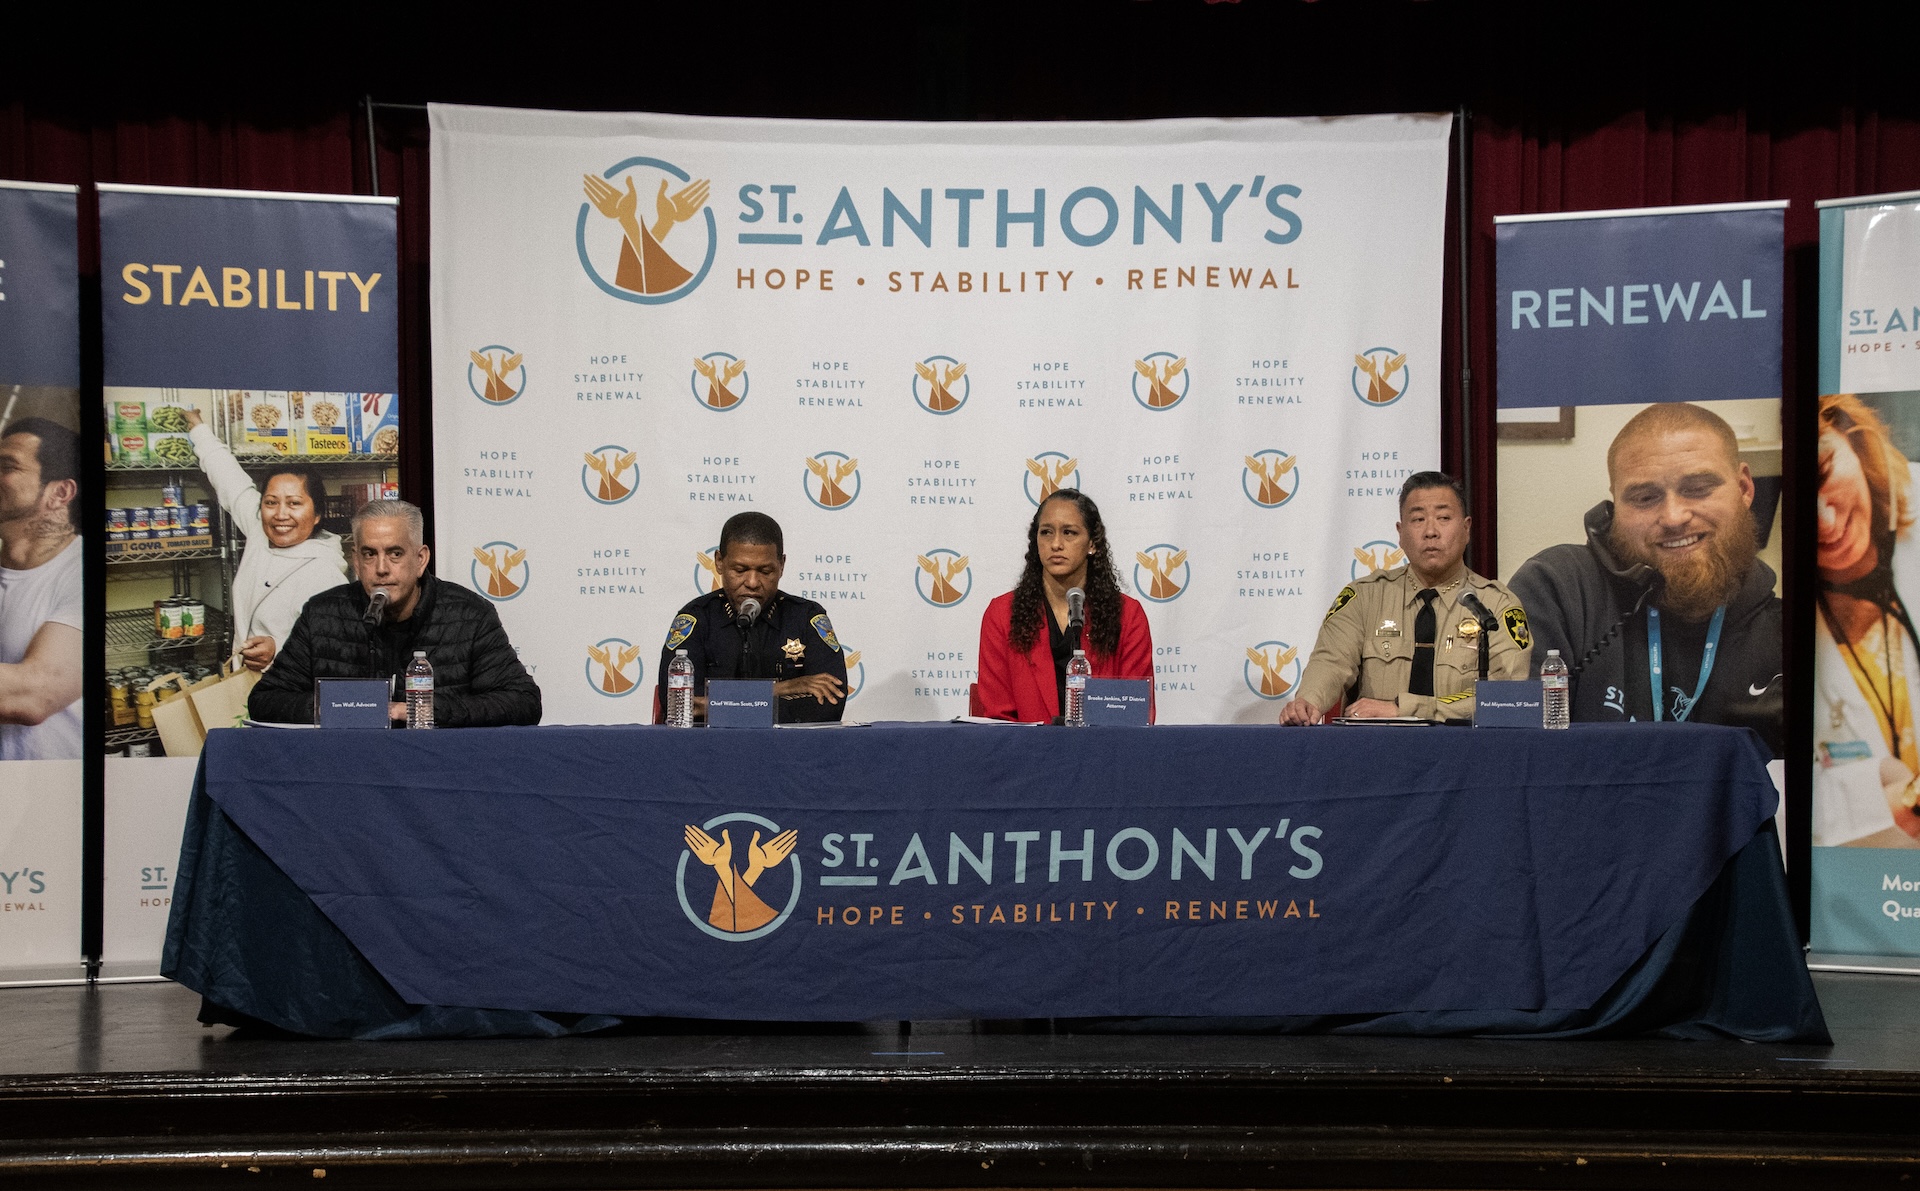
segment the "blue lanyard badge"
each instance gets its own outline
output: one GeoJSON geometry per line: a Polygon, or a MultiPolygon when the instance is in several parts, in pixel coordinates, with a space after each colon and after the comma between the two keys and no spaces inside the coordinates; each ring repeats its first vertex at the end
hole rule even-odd
{"type": "MultiPolygon", "coordinates": [[[[1650,607],[1648,611],[1648,640],[1653,719],[1658,722],[1664,719],[1664,686],[1662,680],[1662,641],[1658,609],[1650,607]]],[[[1691,698],[1682,709],[1677,707],[1673,718],[1677,722],[1685,721],[1702,694],[1711,674],[1724,621],[1726,608],[1723,604],[1715,612],[1711,621],[1703,653],[1697,685],[1691,698]]]]}

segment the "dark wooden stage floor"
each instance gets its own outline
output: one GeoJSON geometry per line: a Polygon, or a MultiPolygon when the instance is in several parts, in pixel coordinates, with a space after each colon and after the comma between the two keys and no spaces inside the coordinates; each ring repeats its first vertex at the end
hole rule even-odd
{"type": "Polygon", "coordinates": [[[892,1031],[635,1034],[549,1041],[354,1043],[259,1038],[194,1023],[197,997],[172,984],[0,990],[0,1183],[26,1186],[201,1187],[282,1185],[372,1187],[1254,1187],[1791,1187],[1920,1183],[1920,978],[1824,975],[1815,978],[1835,1041],[1833,1048],[1690,1042],[1544,1042],[1323,1037],[1127,1037],[973,1031],[963,1023],[919,1023],[908,1037],[892,1031]]]}

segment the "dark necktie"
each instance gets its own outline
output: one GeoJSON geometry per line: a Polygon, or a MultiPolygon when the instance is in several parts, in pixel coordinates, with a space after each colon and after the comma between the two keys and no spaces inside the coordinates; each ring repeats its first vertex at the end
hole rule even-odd
{"type": "Polygon", "coordinates": [[[1434,694],[1433,679],[1437,618],[1433,604],[1439,592],[1433,588],[1425,588],[1416,593],[1423,604],[1416,616],[1413,661],[1409,690],[1412,694],[1430,696],[1434,694]]]}

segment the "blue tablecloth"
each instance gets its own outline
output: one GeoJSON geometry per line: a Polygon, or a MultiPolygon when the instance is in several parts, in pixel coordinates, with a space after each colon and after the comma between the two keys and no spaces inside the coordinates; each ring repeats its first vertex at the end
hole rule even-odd
{"type": "Polygon", "coordinates": [[[750,731],[556,727],[425,733],[214,731],[207,744],[179,870],[164,971],[224,1008],[291,1030],[324,1035],[540,1033],[596,1028],[631,1015],[776,1020],[991,1018],[1152,1019],[1153,1025],[1544,1033],[1645,1032],[1817,1040],[1826,1035],[1793,931],[1770,820],[1776,800],[1757,741],[1744,731],[1693,725],[1584,726],[1569,732],[1372,728],[1171,727],[1079,730],[887,724],[868,728],[750,731]]]}

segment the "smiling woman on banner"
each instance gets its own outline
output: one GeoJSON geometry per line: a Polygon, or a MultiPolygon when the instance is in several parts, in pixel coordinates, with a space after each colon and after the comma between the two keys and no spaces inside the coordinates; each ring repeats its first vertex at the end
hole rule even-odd
{"type": "Polygon", "coordinates": [[[1920,686],[1920,642],[1901,590],[1919,583],[1920,552],[1899,549],[1912,523],[1909,467],[1879,416],[1855,395],[1839,394],[1820,398],[1816,560],[1820,576],[1815,665],[1816,792],[1811,840],[1815,845],[1912,846],[1920,830],[1920,747],[1917,743],[1912,698],[1920,686]]]}
{"type": "Polygon", "coordinates": [[[231,611],[237,655],[248,670],[265,671],[310,597],[337,586],[348,574],[340,537],[317,528],[325,495],[324,481],[312,468],[287,466],[268,469],[262,489],[204,423],[197,410],[188,409],[189,437],[220,504],[247,540],[233,584],[231,611]]]}
{"type": "Polygon", "coordinates": [[[1016,589],[992,600],[982,617],[977,714],[1004,720],[1051,722],[1060,716],[1066,666],[1076,648],[1085,648],[1095,678],[1153,678],[1153,651],[1148,621],[1139,602],[1122,593],[1099,510],[1091,499],[1075,489],[1061,489],[1041,503],[1028,528],[1025,568],[1016,589]],[[1087,594],[1083,645],[1081,630],[1069,627],[1067,593],[1077,587],[1087,594]]]}

